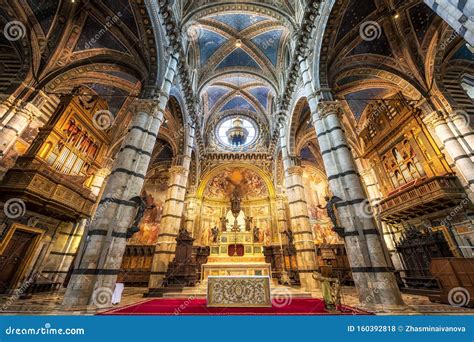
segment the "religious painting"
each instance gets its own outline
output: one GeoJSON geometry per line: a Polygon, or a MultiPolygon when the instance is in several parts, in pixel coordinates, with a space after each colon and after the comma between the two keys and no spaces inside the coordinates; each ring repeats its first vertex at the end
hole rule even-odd
{"type": "Polygon", "coordinates": [[[262,199],[268,197],[268,190],[264,181],[255,171],[243,168],[225,168],[212,178],[206,188],[204,196],[209,199],[226,201],[230,199],[232,192],[237,188],[243,200],[249,200],[262,199]]]}
{"type": "Polygon", "coordinates": [[[344,243],[339,237],[332,229],[332,225],[330,221],[323,223],[316,223],[312,224],[312,227],[314,239],[316,245],[326,245],[339,244],[344,243]]]}
{"type": "Polygon", "coordinates": [[[269,216],[269,207],[267,206],[259,206],[257,207],[253,207],[252,210],[252,216],[257,217],[262,217],[269,216]]]}
{"type": "Polygon", "coordinates": [[[163,211],[164,203],[166,199],[168,183],[166,178],[160,177],[160,179],[154,179],[148,180],[145,186],[145,191],[143,195],[146,197],[146,205],[148,209],[146,209],[142,220],[139,227],[140,231],[135,234],[128,242],[129,245],[153,245],[156,243],[161,227],[161,223],[163,211]]]}
{"type": "Polygon", "coordinates": [[[204,216],[209,218],[210,217],[219,217],[220,213],[220,208],[218,208],[214,206],[204,206],[203,209],[203,214],[204,216]]]}
{"type": "Polygon", "coordinates": [[[314,239],[316,245],[338,244],[343,242],[336,233],[332,231],[332,224],[325,208],[325,200],[324,198],[327,192],[328,183],[315,168],[310,166],[306,166],[303,178],[305,189],[305,197],[308,203],[308,211],[314,239]]]}

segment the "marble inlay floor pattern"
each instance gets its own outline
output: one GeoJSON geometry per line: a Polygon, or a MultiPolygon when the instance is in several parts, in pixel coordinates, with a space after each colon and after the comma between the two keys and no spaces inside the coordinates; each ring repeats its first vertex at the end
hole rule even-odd
{"type": "MultiPolygon", "coordinates": [[[[79,314],[91,315],[111,309],[106,308],[95,311],[69,311],[61,308],[61,302],[64,294],[64,290],[62,290],[55,294],[38,294],[29,299],[19,299],[12,301],[10,305],[4,305],[10,297],[6,296],[0,297],[0,314],[41,315],[81,315],[79,314]]],[[[375,312],[379,314],[391,315],[424,314],[455,315],[474,315],[474,309],[462,308],[436,303],[432,303],[427,297],[423,296],[408,294],[403,294],[403,298],[409,309],[398,312],[375,312]]],[[[126,306],[140,302],[144,300],[143,295],[147,290],[146,288],[126,288],[123,294],[121,303],[116,308],[126,306]]],[[[343,287],[343,304],[357,308],[361,307],[354,287],[343,287]]],[[[316,298],[323,298],[319,289],[311,294],[316,298]]],[[[290,295],[298,296],[299,290],[294,288],[294,291],[289,291],[290,295]]],[[[196,294],[192,293],[183,295],[180,297],[196,296],[196,294]]]]}

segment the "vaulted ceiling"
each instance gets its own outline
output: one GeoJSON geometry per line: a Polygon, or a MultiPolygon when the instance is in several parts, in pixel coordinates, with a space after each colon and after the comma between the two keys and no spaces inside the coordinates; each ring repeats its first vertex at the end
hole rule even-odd
{"type": "MultiPolygon", "coordinates": [[[[385,98],[399,91],[409,98],[416,99],[427,96],[433,86],[433,80],[430,73],[433,67],[433,42],[439,39],[440,32],[448,27],[426,4],[418,0],[393,1],[381,0],[348,0],[335,3],[332,10],[324,36],[324,42],[320,59],[321,86],[332,89],[338,99],[344,100],[355,121],[363,117],[365,111],[372,100],[385,98]]],[[[461,52],[457,55],[463,55],[465,59],[467,54],[461,52]]],[[[452,43],[457,43],[461,39],[457,38],[452,43]]],[[[451,50],[446,48],[446,54],[451,50]]]]}
{"type": "MultiPolygon", "coordinates": [[[[25,94],[36,87],[50,94],[66,92],[75,85],[84,85],[107,101],[112,112],[119,113],[146,87],[156,87],[159,76],[166,67],[164,49],[166,45],[156,34],[161,24],[144,1],[121,0],[81,1],[26,0],[19,2],[12,1],[0,9],[0,25],[16,19],[25,23],[32,35],[23,40],[9,41],[0,36],[0,70],[4,77],[0,79],[0,93],[9,94],[24,83],[25,94]]],[[[344,103],[353,123],[361,122],[372,99],[386,98],[400,91],[412,99],[426,97],[434,87],[433,75],[458,74],[472,67],[474,53],[458,38],[448,39],[452,31],[422,0],[327,0],[334,4],[326,26],[313,38],[322,37],[323,45],[316,64],[310,66],[319,69],[317,80],[322,88],[330,89],[336,97],[344,103]],[[443,38],[448,42],[440,61],[435,61],[438,47],[432,47],[443,38]]],[[[244,114],[272,134],[272,122],[276,98],[283,93],[306,1],[274,0],[247,1],[215,0],[182,0],[174,2],[188,65],[194,92],[203,111],[200,124],[201,133],[211,134],[221,119],[244,114]]],[[[299,126],[293,127],[294,140],[314,139],[312,127],[307,124],[309,112],[306,105],[298,116],[299,126]]],[[[178,90],[180,81],[177,77],[174,87],[178,90]]],[[[466,84],[473,83],[470,77],[466,84]]]]}
{"type": "Polygon", "coordinates": [[[272,102],[281,87],[279,83],[285,63],[285,48],[288,44],[290,36],[290,30],[282,21],[264,13],[229,10],[215,14],[210,14],[191,21],[186,30],[191,41],[191,53],[193,57],[198,91],[203,101],[204,117],[204,126],[213,116],[233,112],[241,112],[246,113],[250,116],[256,116],[268,123],[272,102]]]}

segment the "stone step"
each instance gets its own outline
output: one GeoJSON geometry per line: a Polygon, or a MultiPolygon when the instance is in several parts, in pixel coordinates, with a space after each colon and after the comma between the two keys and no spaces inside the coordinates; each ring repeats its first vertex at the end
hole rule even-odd
{"type": "MultiPolygon", "coordinates": [[[[204,283],[196,287],[185,287],[180,291],[164,293],[162,298],[185,298],[190,297],[201,298],[205,298],[207,293],[207,288],[204,283]]],[[[308,298],[312,298],[311,292],[307,292],[300,289],[287,286],[277,285],[278,286],[271,285],[271,296],[274,297],[308,298]]]]}

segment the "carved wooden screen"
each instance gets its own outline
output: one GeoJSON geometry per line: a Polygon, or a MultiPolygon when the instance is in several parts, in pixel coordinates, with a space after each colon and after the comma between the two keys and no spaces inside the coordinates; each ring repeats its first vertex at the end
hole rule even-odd
{"type": "Polygon", "coordinates": [[[445,238],[441,231],[434,232],[430,229],[426,229],[422,231],[410,226],[402,235],[401,239],[396,245],[397,250],[400,254],[405,270],[405,275],[404,279],[408,287],[431,288],[437,288],[438,284],[429,270],[430,265],[432,258],[447,257],[452,257],[453,255],[445,238]]]}

